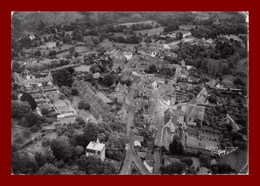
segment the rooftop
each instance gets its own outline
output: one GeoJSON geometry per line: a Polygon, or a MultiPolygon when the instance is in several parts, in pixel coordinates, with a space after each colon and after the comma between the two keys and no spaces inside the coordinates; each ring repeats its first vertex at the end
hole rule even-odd
{"type": "Polygon", "coordinates": [[[105,144],[97,142],[91,141],[86,148],[87,149],[89,149],[97,151],[101,151],[105,148],[105,144]]]}

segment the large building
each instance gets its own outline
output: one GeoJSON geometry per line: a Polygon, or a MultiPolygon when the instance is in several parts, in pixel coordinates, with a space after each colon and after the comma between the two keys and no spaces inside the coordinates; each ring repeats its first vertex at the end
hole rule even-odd
{"type": "Polygon", "coordinates": [[[86,156],[94,156],[100,158],[103,162],[105,159],[105,144],[99,142],[99,139],[97,139],[96,143],[95,141],[91,141],[86,148],[86,156]]]}
{"type": "Polygon", "coordinates": [[[162,140],[162,144],[168,151],[170,143],[172,142],[173,138],[175,135],[179,135],[185,126],[186,127],[184,120],[184,114],[182,110],[178,108],[176,109],[168,108],[164,113],[164,125],[162,131],[162,137],[161,142],[162,140]]]}

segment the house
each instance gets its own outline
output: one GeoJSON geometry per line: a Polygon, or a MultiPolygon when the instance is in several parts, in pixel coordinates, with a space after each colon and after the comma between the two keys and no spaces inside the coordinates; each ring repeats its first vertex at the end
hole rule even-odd
{"type": "Polygon", "coordinates": [[[152,85],[154,89],[158,87],[157,82],[155,80],[152,84],[152,85]]]}
{"type": "Polygon", "coordinates": [[[153,161],[151,160],[146,160],[142,163],[144,163],[144,165],[150,173],[153,173],[153,161]]]}
{"type": "Polygon", "coordinates": [[[35,35],[33,34],[29,34],[29,37],[31,41],[35,39],[35,35]]]}
{"type": "Polygon", "coordinates": [[[190,32],[183,34],[183,38],[187,38],[192,36],[191,32],[190,32]]]}
{"type": "Polygon", "coordinates": [[[171,49],[169,45],[167,44],[163,44],[164,49],[171,49]]]}
{"type": "Polygon", "coordinates": [[[141,145],[140,141],[136,141],[138,140],[134,141],[134,146],[137,147],[141,147],[141,145]]]}
{"type": "Polygon", "coordinates": [[[155,57],[157,53],[156,52],[152,52],[151,55],[151,57],[155,57]]]}
{"type": "Polygon", "coordinates": [[[102,75],[98,72],[93,74],[94,79],[97,79],[102,75]]]}
{"type": "Polygon", "coordinates": [[[86,156],[95,156],[99,158],[103,161],[105,160],[105,144],[99,142],[99,139],[97,139],[96,143],[95,141],[91,141],[86,148],[86,156]]]}
{"type": "Polygon", "coordinates": [[[131,60],[133,56],[131,52],[124,52],[123,54],[129,62],[130,58],[131,60]]]}
{"type": "Polygon", "coordinates": [[[195,122],[189,121],[191,122],[187,122],[187,126],[189,126],[196,127],[197,125],[197,123],[195,122]]]}

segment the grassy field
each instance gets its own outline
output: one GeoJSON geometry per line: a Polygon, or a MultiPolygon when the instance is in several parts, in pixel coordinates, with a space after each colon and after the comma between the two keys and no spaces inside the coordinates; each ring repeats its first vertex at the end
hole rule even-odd
{"type": "Polygon", "coordinates": [[[229,154],[225,156],[220,158],[220,161],[223,163],[229,164],[232,168],[238,171],[242,169],[248,162],[248,155],[246,151],[236,151],[234,152],[229,154]]]}
{"type": "MultiPolygon", "coordinates": [[[[96,121],[92,114],[91,114],[87,111],[83,109],[84,110],[78,110],[78,115],[84,119],[85,121],[89,120],[87,119],[94,120],[95,123],[96,121]]],[[[79,96],[73,96],[73,100],[72,105],[73,107],[78,108],[78,104],[81,99],[79,96]]]]}
{"type": "Polygon", "coordinates": [[[37,48],[43,49],[47,49],[46,48],[52,49],[56,48],[56,42],[52,41],[45,43],[42,45],[37,48]]]}
{"type": "Polygon", "coordinates": [[[133,47],[138,45],[136,44],[132,44],[118,43],[112,42],[107,39],[103,40],[99,45],[100,46],[110,50],[117,49],[119,46],[119,48],[123,48],[127,50],[133,50],[133,47]]]}
{"type": "Polygon", "coordinates": [[[157,27],[159,28],[148,29],[150,30],[145,30],[135,31],[138,33],[146,34],[146,33],[150,35],[155,35],[160,33],[164,31],[162,30],[165,28],[161,27],[157,27]]]}
{"type": "Polygon", "coordinates": [[[85,46],[77,46],[76,48],[75,46],[75,51],[79,53],[81,53],[89,51],[89,48],[85,46]]]}
{"type": "Polygon", "coordinates": [[[157,23],[154,21],[141,21],[139,22],[133,22],[118,24],[120,25],[124,25],[128,27],[133,25],[134,24],[152,24],[153,25],[157,23]]]}
{"type": "Polygon", "coordinates": [[[74,68],[76,72],[77,71],[84,72],[89,72],[89,69],[91,65],[80,65],[82,66],[78,66],[74,68]]]}
{"type": "Polygon", "coordinates": [[[240,72],[242,72],[248,75],[248,58],[243,58],[238,61],[236,70],[240,72]]]}
{"type": "Polygon", "coordinates": [[[195,25],[180,25],[179,28],[180,30],[184,30],[189,31],[192,29],[190,28],[195,28],[195,25]]]}

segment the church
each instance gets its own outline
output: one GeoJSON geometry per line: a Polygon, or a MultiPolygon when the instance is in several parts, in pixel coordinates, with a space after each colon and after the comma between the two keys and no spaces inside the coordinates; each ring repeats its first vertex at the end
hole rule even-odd
{"type": "Polygon", "coordinates": [[[181,136],[182,134],[183,128],[186,128],[186,124],[184,121],[184,113],[181,109],[181,106],[175,109],[173,108],[168,108],[168,109],[164,111],[164,125],[162,130],[162,134],[161,138],[162,144],[165,148],[165,149],[169,150],[169,146],[172,141],[173,137],[176,135],[181,136]]]}

